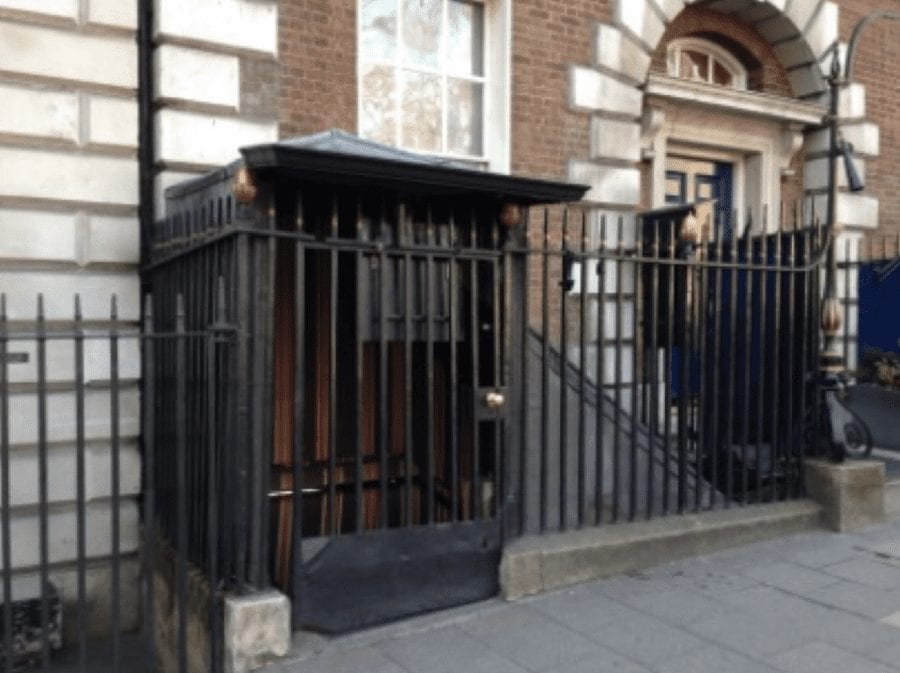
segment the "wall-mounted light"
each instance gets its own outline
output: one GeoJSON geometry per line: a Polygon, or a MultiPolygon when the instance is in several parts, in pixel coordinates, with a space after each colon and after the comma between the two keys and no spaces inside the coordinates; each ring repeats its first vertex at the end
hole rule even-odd
{"type": "Polygon", "coordinates": [[[853,155],[854,148],[852,144],[845,141],[841,141],[840,146],[840,151],[843,157],[844,166],[849,189],[853,192],[859,192],[865,190],[865,184],[856,167],[853,155]]]}

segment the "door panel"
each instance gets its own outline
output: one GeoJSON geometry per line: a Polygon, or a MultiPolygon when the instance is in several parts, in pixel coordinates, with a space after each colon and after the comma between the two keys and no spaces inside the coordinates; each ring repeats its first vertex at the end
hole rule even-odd
{"type": "Polygon", "coordinates": [[[666,203],[672,205],[700,201],[715,200],[714,223],[716,234],[722,237],[725,242],[729,241],[732,234],[732,223],[733,165],[726,163],[669,156],[666,162],[666,203]]]}

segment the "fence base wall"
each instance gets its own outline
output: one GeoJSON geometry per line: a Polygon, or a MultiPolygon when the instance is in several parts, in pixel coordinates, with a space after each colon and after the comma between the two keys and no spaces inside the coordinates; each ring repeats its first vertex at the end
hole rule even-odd
{"type": "MultiPolygon", "coordinates": [[[[175,673],[179,671],[178,648],[180,609],[177,597],[176,582],[176,556],[173,548],[160,537],[156,543],[155,565],[153,571],[154,619],[156,656],[160,673],[175,673]]],[[[187,576],[187,598],[185,602],[186,613],[187,673],[206,673],[211,670],[210,650],[211,638],[209,611],[210,589],[207,579],[197,569],[189,569],[187,576]]]]}
{"type": "Polygon", "coordinates": [[[529,536],[512,543],[505,549],[500,570],[501,593],[507,601],[583,582],[638,570],[674,560],[712,552],[735,546],[819,528],[822,523],[822,507],[810,499],[716,511],[693,515],[672,517],[643,522],[539,536],[529,536]]]}
{"type": "Polygon", "coordinates": [[[885,521],[885,467],[883,461],[850,461],[838,464],[823,460],[808,460],[806,464],[806,486],[808,495],[823,507],[823,523],[829,528],[836,531],[852,531],[885,521]]]}

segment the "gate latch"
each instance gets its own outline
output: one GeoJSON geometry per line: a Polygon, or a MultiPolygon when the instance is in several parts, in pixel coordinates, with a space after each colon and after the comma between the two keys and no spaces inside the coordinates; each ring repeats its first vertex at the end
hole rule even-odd
{"type": "Polygon", "coordinates": [[[478,398],[480,401],[478,408],[477,415],[480,420],[488,420],[502,418],[505,414],[507,395],[506,388],[494,387],[480,388],[478,391],[478,398]]]}

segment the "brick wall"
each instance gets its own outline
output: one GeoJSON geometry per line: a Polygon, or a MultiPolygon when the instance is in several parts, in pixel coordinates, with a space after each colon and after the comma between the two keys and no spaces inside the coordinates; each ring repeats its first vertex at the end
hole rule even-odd
{"type": "MultiPolygon", "coordinates": [[[[518,0],[513,3],[512,100],[512,132],[511,163],[513,173],[566,180],[569,160],[590,158],[590,114],[571,109],[570,68],[573,64],[591,65],[597,22],[611,22],[611,3],[588,0],[518,0]]],[[[298,0],[279,4],[279,55],[281,63],[281,82],[278,96],[281,137],[315,132],[334,126],[356,131],[356,0],[298,0]]],[[[882,155],[867,162],[869,193],[880,198],[882,230],[893,234],[900,230],[900,192],[892,187],[900,175],[900,153],[891,150],[900,143],[900,125],[894,115],[900,93],[900,83],[893,68],[900,60],[900,43],[897,24],[873,25],[862,46],[857,63],[857,78],[867,85],[868,116],[881,127],[882,155]]],[[[654,69],[664,68],[664,44],[674,37],[702,33],[724,35],[753,65],[750,70],[750,82],[766,92],[790,95],[790,83],[771,46],[752,27],[736,24],[734,18],[695,6],[688,6],[668,27],[654,59],[654,69]]],[[[885,4],[874,0],[851,0],[840,3],[841,37],[846,40],[853,24],[861,15],[885,4]]],[[[802,193],[802,156],[794,162],[798,173],[782,185],[786,201],[802,193]]]]}
{"type": "MultiPolygon", "coordinates": [[[[880,225],[878,233],[896,237],[900,232],[900,120],[897,114],[900,103],[900,79],[897,68],[900,63],[900,22],[882,21],[871,25],[867,28],[855,58],[854,79],[866,86],[866,117],[880,127],[881,150],[880,156],[866,159],[867,194],[879,198],[880,225]]],[[[877,9],[892,9],[900,11],[900,2],[879,0],[843,0],[840,4],[840,39],[848,42],[853,27],[861,17],[877,9]]]]}
{"type": "Polygon", "coordinates": [[[356,13],[357,0],[293,0],[280,3],[279,40],[280,59],[282,64],[280,98],[280,131],[282,137],[310,134],[335,127],[357,132],[356,13]]]}
{"type": "Polygon", "coordinates": [[[610,20],[608,3],[582,0],[517,0],[513,4],[513,20],[512,155],[512,171],[519,174],[560,179],[567,177],[567,161],[572,158],[588,158],[590,143],[590,119],[588,114],[571,111],[569,104],[570,95],[569,68],[572,64],[589,64],[593,61],[592,46],[595,24],[610,20]]]}

